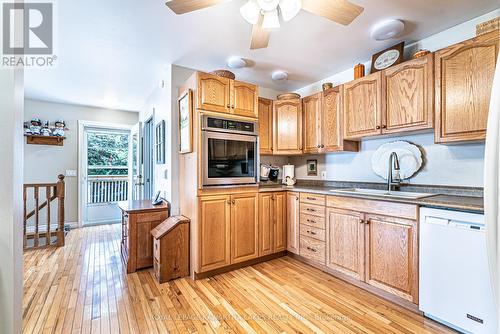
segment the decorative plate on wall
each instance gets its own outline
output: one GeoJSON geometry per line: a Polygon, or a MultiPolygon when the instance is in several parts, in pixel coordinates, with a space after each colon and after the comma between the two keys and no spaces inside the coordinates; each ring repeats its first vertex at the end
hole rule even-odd
{"type": "Polygon", "coordinates": [[[396,141],[394,142],[388,143],[381,146],[376,150],[372,157],[372,168],[374,172],[382,178],[387,180],[390,154],[394,151],[398,156],[400,167],[400,175],[401,179],[410,179],[414,174],[420,170],[423,162],[421,149],[415,145],[405,141],[396,141]]]}

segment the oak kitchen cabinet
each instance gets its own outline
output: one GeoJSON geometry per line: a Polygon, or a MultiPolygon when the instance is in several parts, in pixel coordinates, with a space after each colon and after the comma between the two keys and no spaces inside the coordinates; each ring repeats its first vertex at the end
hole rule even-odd
{"type": "Polygon", "coordinates": [[[273,102],[273,154],[278,155],[295,155],[302,154],[302,103],[300,99],[292,99],[290,100],[278,100],[273,102]]]}
{"type": "Polygon", "coordinates": [[[259,98],[258,103],[259,134],[259,140],[260,154],[273,154],[273,119],[272,100],[267,99],[263,98],[259,98]]]}
{"type": "Polygon", "coordinates": [[[342,122],[342,93],[342,85],[304,98],[303,103],[304,124],[303,128],[304,136],[304,153],[324,153],[342,151],[350,151],[357,152],[359,149],[359,144],[354,141],[346,141],[343,139],[342,122]]]}
{"type": "Polygon", "coordinates": [[[382,100],[381,131],[382,134],[396,133],[406,131],[424,130],[433,128],[434,122],[434,84],[433,53],[424,57],[411,60],[389,68],[382,72],[382,100]]]}
{"type": "Polygon", "coordinates": [[[323,265],[325,265],[326,257],[326,240],[325,213],[326,196],[306,193],[300,193],[300,224],[299,235],[300,247],[299,252],[300,256],[304,257],[313,262],[323,265]]]}
{"type": "Polygon", "coordinates": [[[343,96],[344,106],[344,137],[347,139],[359,139],[363,137],[378,135],[381,133],[382,95],[382,72],[377,72],[348,83],[344,84],[344,92],[343,96]]]}
{"type": "Polygon", "coordinates": [[[435,53],[435,108],[436,114],[435,143],[449,143],[485,139],[490,99],[499,46],[499,30],[494,31],[440,50],[435,53]]]}
{"type": "Polygon", "coordinates": [[[415,205],[369,200],[329,196],[327,202],[327,267],[396,296],[414,303],[418,304],[418,209],[415,205]]]}
{"type": "Polygon", "coordinates": [[[287,251],[295,254],[299,254],[299,231],[300,217],[299,194],[292,192],[287,192],[286,196],[287,202],[287,217],[286,221],[287,225],[287,233],[286,231],[287,239],[287,251]]]}
{"type": "Polygon", "coordinates": [[[287,216],[287,207],[286,192],[267,192],[259,194],[259,256],[268,255],[286,250],[287,216]]]}
{"type": "Polygon", "coordinates": [[[256,193],[243,193],[245,194],[221,195],[209,195],[199,197],[198,255],[199,261],[197,271],[199,273],[217,269],[228,265],[245,261],[258,257],[258,202],[256,193]]]}
{"type": "Polygon", "coordinates": [[[249,117],[256,118],[258,111],[258,87],[254,85],[202,72],[198,72],[197,79],[197,109],[249,117]]]}

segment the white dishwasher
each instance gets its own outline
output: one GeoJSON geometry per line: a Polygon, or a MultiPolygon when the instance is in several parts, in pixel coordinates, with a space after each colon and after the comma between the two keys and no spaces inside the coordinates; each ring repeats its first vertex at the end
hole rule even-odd
{"type": "Polygon", "coordinates": [[[419,280],[419,308],[427,316],[465,333],[483,333],[492,334],[496,332],[496,324],[495,305],[490,280],[486,244],[484,221],[484,215],[456,211],[425,208],[420,208],[420,215],[419,280]]]}

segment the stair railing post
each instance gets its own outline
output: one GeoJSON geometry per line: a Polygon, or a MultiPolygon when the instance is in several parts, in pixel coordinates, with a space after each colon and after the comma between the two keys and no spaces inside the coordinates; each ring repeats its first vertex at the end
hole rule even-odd
{"type": "Polygon", "coordinates": [[[64,210],[65,188],[65,184],[64,180],[65,176],[61,174],[58,177],[57,187],[58,209],[58,221],[57,244],[59,246],[64,246],[65,242],[64,237],[65,239],[65,214],[64,210]]]}

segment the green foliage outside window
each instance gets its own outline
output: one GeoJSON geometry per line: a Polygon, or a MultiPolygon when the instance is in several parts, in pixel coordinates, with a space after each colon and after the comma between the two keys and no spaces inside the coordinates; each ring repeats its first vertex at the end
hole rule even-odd
{"type": "Polygon", "coordinates": [[[87,132],[87,139],[88,171],[88,175],[101,175],[105,176],[110,175],[128,175],[128,141],[129,136],[126,134],[108,133],[87,132]]]}

